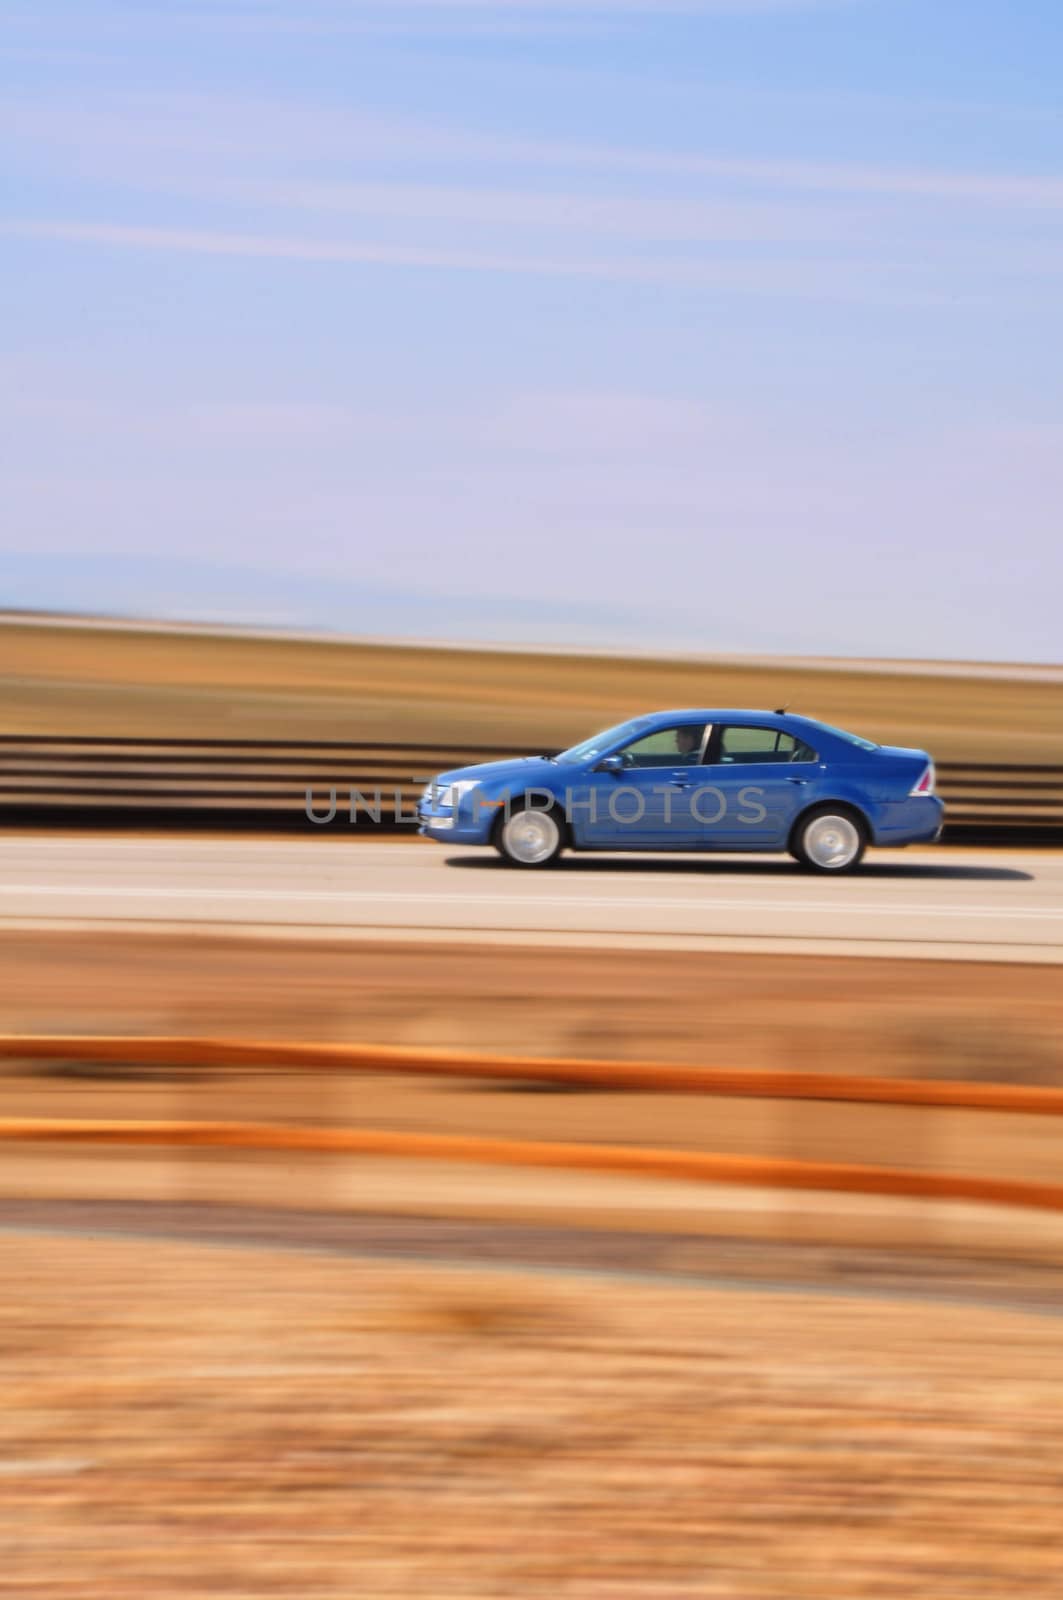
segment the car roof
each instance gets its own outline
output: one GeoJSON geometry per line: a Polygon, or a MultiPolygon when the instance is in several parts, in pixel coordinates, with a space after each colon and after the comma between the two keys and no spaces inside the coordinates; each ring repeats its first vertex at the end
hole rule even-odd
{"type": "Polygon", "coordinates": [[[645,714],[650,719],[685,719],[718,722],[725,721],[739,724],[765,721],[776,722],[788,722],[812,726],[820,726],[815,720],[795,713],[739,708],[680,708],[645,714]]]}

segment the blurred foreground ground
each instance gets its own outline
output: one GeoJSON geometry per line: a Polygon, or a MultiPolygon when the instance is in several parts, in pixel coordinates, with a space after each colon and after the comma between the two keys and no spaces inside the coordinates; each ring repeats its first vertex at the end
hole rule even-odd
{"type": "MultiPolygon", "coordinates": [[[[39,1145],[0,1146],[0,1595],[78,1600],[476,1600],[888,1600],[1041,1600],[1062,1588],[1063,1214],[997,1206],[747,1189],[638,1176],[393,1159],[39,1145]]],[[[1063,997],[1056,964],[785,955],[438,940],[188,929],[9,926],[0,933],[0,1031],[348,1040],[505,1053],[1063,1085],[1063,997]]],[[[6,1116],[251,1120],[772,1155],[1058,1183],[1063,1172],[1063,1118],[569,1088],[286,1069],[163,1068],[14,1059],[0,1064],[6,1116]]],[[[82,865],[103,901],[144,872],[82,865]]],[[[1029,875],[997,867],[986,882],[1024,894],[1029,875]]],[[[867,896],[889,894],[890,873],[868,879],[867,896]]],[[[930,874],[921,894],[943,899],[946,883],[930,874]]]]}
{"type": "MultiPolygon", "coordinates": [[[[2,1031],[342,1040],[545,1056],[1063,1085],[1063,1000],[1056,967],[646,951],[410,944],[127,934],[84,936],[30,930],[0,939],[2,1031]]],[[[1063,1169],[1063,1119],[1005,1113],[617,1091],[523,1080],[507,1084],[396,1073],[218,1067],[174,1067],[10,1060],[0,1070],[8,1116],[306,1123],[486,1138],[598,1143],[878,1165],[1054,1183],[1063,1169]]],[[[375,1157],[233,1156],[225,1153],[22,1146],[4,1151],[0,1197],[277,1205],[406,1216],[473,1218],[754,1237],[972,1248],[1063,1260],[1063,1219],[1052,1214],[830,1195],[786,1195],[670,1181],[375,1157]]]]}
{"type": "Polygon", "coordinates": [[[1057,1317],[969,1304],[913,1303],[882,1292],[821,1295],[468,1269],[162,1243],[7,1236],[0,1240],[0,1271],[17,1293],[0,1298],[0,1344],[6,1365],[0,1594],[95,1600],[169,1600],[189,1596],[536,1600],[808,1600],[919,1595],[951,1600],[1056,1594],[1063,1583],[1059,1506],[1063,1426],[1063,1350],[1057,1317]]]}
{"type": "Polygon", "coordinates": [[[144,932],[115,933],[19,929],[0,933],[0,1031],[217,1035],[359,1041],[519,1054],[1020,1081],[1063,1084],[1063,988],[1057,966],[636,949],[552,948],[458,940],[389,942],[144,932]]]}

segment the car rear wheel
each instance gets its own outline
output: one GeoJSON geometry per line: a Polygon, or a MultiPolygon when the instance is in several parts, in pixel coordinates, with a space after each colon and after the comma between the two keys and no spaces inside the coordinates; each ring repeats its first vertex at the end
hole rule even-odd
{"type": "Polygon", "coordinates": [[[501,820],[495,836],[496,849],[509,864],[525,868],[548,866],[558,858],[564,846],[564,837],[560,823],[552,812],[538,809],[524,808],[501,820]]]}
{"type": "Polygon", "coordinates": [[[852,870],[859,864],[867,845],[867,832],[860,818],[848,809],[825,806],[814,811],[800,821],[791,844],[791,852],[802,865],[819,872],[838,873],[852,870]]]}

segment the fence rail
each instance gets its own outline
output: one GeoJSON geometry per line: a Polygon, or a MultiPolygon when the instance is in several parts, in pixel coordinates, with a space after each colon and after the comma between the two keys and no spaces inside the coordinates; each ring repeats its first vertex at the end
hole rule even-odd
{"type": "MultiPolygon", "coordinates": [[[[426,780],[438,771],[474,762],[528,754],[526,750],[467,742],[443,745],[358,741],[143,738],[98,736],[61,737],[19,734],[0,736],[0,825],[53,823],[281,828],[327,833],[330,828],[312,826],[306,816],[307,794],[326,812],[331,791],[338,791],[337,825],[346,827],[350,790],[366,796],[381,790],[386,798],[378,823],[363,809],[356,819],[361,830],[403,831],[412,828],[415,801],[426,780]]],[[[1063,766],[946,762],[938,765],[939,788],[948,806],[946,841],[1063,844],[1063,766]]]]}
{"type": "Polygon", "coordinates": [[[613,1174],[710,1185],[853,1194],[995,1205],[1056,1212],[1063,1212],[1063,1185],[967,1174],[940,1173],[871,1165],[678,1149],[572,1143],[367,1128],[176,1120],[0,1118],[0,1145],[84,1145],[105,1147],[222,1150],[295,1155],[367,1157],[613,1174]]]}
{"type": "Polygon", "coordinates": [[[470,1053],[466,1050],[369,1043],[228,1037],[37,1034],[0,1034],[0,1062],[95,1065],[106,1071],[125,1068],[173,1070],[266,1071],[404,1076],[634,1094],[659,1094],[955,1110],[1063,1118],[1063,1087],[1033,1083],[955,1079],[919,1079],[865,1074],[687,1065],[678,1063],[470,1053]]]}
{"type": "MultiPolygon", "coordinates": [[[[113,1118],[4,1117],[0,1119],[0,1147],[60,1145],[243,1151],[297,1155],[367,1157],[620,1174],[704,1184],[970,1202],[1063,1212],[1063,1185],[1002,1177],[686,1149],[533,1140],[504,1137],[326,1125],[113,1118]]],[[[1033,1113],[1054,1118],[1063,1112],[1063,1093],[1038,1086],[849,1078],[814,1074],[750,1073],[634,1063],[579,1062],[477,1056],[366,1045],[313,1044],[308,1042],[116,1037],[2,1035],[0,1059],[155,1064],[233,1065],[387,1071],[489,1079],[546,1078],[575,1087],[602,1087],[641,1092],[722,1094],[791,1099],[1033,1113]]]]}

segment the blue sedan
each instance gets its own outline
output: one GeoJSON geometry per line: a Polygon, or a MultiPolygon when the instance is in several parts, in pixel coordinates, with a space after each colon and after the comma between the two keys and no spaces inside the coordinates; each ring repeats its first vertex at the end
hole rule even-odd
{"type": "Polygon", "coordinates": [[[925,751],[883,745],[800,715],[745,710],[689,709],[644,715],[609,729],[553,757],[529,757],[475,765],[440,774],[427,785],[417,810],[421,834],[444,843],[493,846],[509,864],[524,868],[545,868],[566,849],[621,851],[787,851],[808,869],[838,873],[857,867],[868,845],[897,846],[937,840],[943,827],[944,805],[935,793],[934,764],[925,751]]]}

